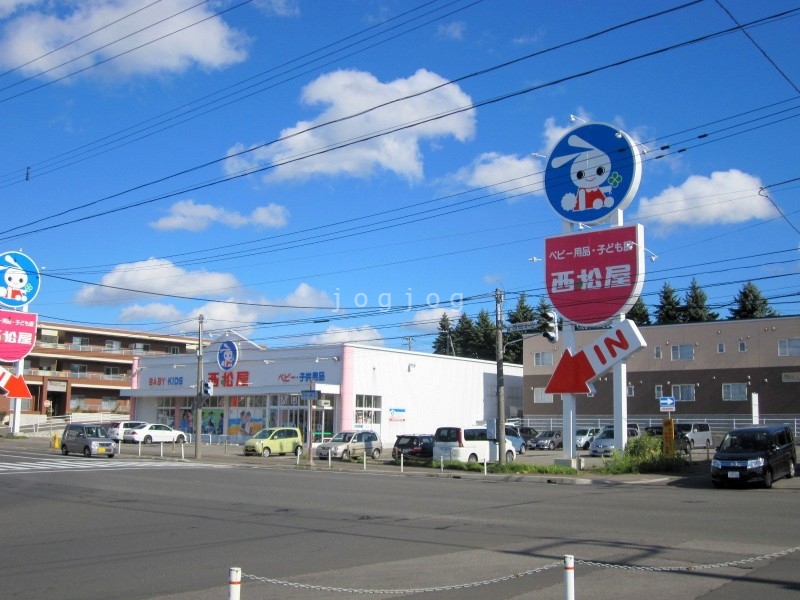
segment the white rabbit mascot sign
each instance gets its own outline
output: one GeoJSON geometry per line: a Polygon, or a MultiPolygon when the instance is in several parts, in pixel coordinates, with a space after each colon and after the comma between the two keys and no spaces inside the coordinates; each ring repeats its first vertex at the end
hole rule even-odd
{"type": "Polygon", "coordinates": [[[31,302],[39,292],[40,278],[38,267],[28,256],[19,252],[10,251],[0,254],[0,272],[2,279],[0,286],[0,304],[12,308],[20,308],[31,302]]]}
{"type": "Polygon", "coordinates": [[[555,211],[569,221],[589,224],[601,222],[611,217],[614,211],[627,207],[638,190],[641,177],[641,159],[635,144],[625,133],[610,125],[599,123],[591,123],[573,129],[560,139],[550,156],[545,174],[545,187],[548,198],[555,211]]]}

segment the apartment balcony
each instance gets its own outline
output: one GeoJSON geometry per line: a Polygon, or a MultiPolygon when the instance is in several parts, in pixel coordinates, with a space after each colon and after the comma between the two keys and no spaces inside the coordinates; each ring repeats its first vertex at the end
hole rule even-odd
{"type": "Polygon", "coordinates": [[[36,341],[32,353],[51,353],[57,355],[73,355],[76,353],[80,353],[102,355],[113,355],[121,357],[148,356],[160,356],[171,354],[165,351],[148,350],[137,348],[119,348],[97,345],[87,345],[67,343],[60,343],[36,341]]]}
{"type": "Polygon", "coordinates": [[[29,368],[23,370],[23,378],[30,383],[40,383],[46,379],[68,380],[72,386],[79,386],[83,385],[95,387],[124,388],[130,387],[131,383],[131,376],[129,373],[115,374],[109,374],[94,372],[86,372],[78,373],[70,371],[42,370],[44,369],[29,368]]]}

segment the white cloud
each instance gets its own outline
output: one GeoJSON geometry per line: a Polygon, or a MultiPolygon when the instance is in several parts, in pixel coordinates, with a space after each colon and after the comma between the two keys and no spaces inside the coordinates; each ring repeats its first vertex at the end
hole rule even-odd
{"type": "Polygon", "coordinates": [[[75,299],[77,303],[90,305],[107,304],[118,304],[149,296],[146,292],[154,294],[178,294],[182,296],[217,296],[228,293],[241,287],[235,276],[225,273],[216,273],[203,270],[189,271],[178,267],[168,260],[151,258],[143,261],[118,265],[109,273],[102,277],[99,286],[85,286],[78,291],[75,299]]]}
{"type": "Polygon", "coordinates": [[[176,307],[172,305],[161,303],[140,304],[136,303],[120,311],[119,318],[121,322],[129,323],[133,322],[174,321],[179,320],[184,318],[180,310],[176,307]]]}
{"type": "MultiPolygon", "coordinates": [[[[186,11],[195,4],[194,0],[174,0],[168,3],[154,3],[143,10],[139,0],[97,0],[93,2],[37,2],[35,11],[28,2],[28,9],[7,20],[0,39],[0,63],[5,69],[25,65],[20,71],[28,76],[42,75],[55,79],[106,61],[99,69],[91,69],[90,73],[124,75],[182,72],[193,66],[209,69],[220,69],[243,61],[246,57],[247,36],[232,28],[219,16],[213,17],[215,10],[213,3],[199,5],[186,11]]],[[[13,10],[11,4],[23,5],[4,0],[0,12],[13,10]]]]}
{"type": "Polygon", "coordinates": [[[300,0],[256,0],[255,5],[266,13],[283,17],[296,17],[300,15],[300,0]]]}
{"type": "Polygon", "coordinates": [[[741,223],[753,219],[768,219],[777,216],[777,211],[768,199],[758,193],[762,186],[761,179],[735,169],[713,172],[710,177],[696,175],[689,177],[681,186],[668,188],[653,198],[641,198],[634,219],[655,227],[657,233],[664,234],[677,227],[705,226],[741,223]]]}
{"type": "Polygon", "coordinates": [[[258,207],[247,217],[236,211],[230,211],[207,204],[197,204],[192,200],[184,200],[175,203],[170,208],[170,214],[151,223],[152,227],[161,230],[174,230],[181,229],[195,232],[205,230],[213,223],[219,223],[235,229],[249,224],[260,229],[285,227],[288,220],[289,212],[286,207],[272,203],[266,206],[258,207]]]}
{"type": "Polygon", "coordinates": [[[467,185],[474,187],[488,187],[493,191],[515,196],[531,194],[544,196],[544,163],[539,159],[532,156],[519,157],[515,155],[502,155],[495,152],[481,154],[469,167],[461,168],[455,175],[455,179],[467,185]]]}
{"type": "MultiPolygon", "coordinates": [[[[369,73],[351,70],[338,71],[321,76],[304,88],[301,100],[308,106],[324,106],[322,112],[312,120],[299,122],[281,132],[282,141],[265,147],[249,146],[254,151],[231,159],[225,164],[229,174],[261,166],[289,161],[318,152],[323,149],[404,124],[410,124],[427,117],[470,105],[472,100],[456,85],[445,85],[439,89],[368,112],[359,116],[303,133],[307,129],[366,110],[374,106],[447,83],[445,79],[422,68],[410,77],[383,83],[369,73]]],[[[475,110],[469,110],[451,116],[278,167],[267,172],[265,180],[303,179],[318,175],[346,175],[366,178],[382,168],[414,182],[423,176],[423,163],[420,145],[425,141],[433,141],[446,136],[464,141],[472,137],[475,131],[475,110]]],[[[245,150],[245,145],[237,144],[229,150],[228,155],[245,150]]]]}
{"type": "Polygon", "coordinates": [[[403,325],[423,333],[434,333],[438,330],[439,322],[444,314],[446,313],[452,325],[460,318],[462,311],[454,308],[445,309],[441,308],[434,308],[417,311],[412,320],[403,325]]]}
{"type": "Polygon", "coordinates": [[[309,344],[336,344],[350,342],[362,342],[376,346],[384,346],[385,342],[379,332],[375,329],[367,325],[358,327],[345,329],[334,326],[329,327],[324,333],[310,337],[309,344]]]}
{"type": "Polygon", "coordinates": [[[437,30],[439,36],[459,41],[463,39],[466,27],[466,23],[459,21],[441,25],[440,24],[437,30]]]}

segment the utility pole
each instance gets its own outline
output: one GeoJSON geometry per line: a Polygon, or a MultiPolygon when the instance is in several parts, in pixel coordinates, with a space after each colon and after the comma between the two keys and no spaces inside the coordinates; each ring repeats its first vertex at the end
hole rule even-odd
{"type": "Polygon", "coordinates": [[[496,301],[496,350],[497,372],[497,406],[496,437],[498,444],[499,457],[498,458],[500,464],[505,464],[505,419],[504,415],[505,411],[504,386],[503,359],[504,350],[503,341],[503,318],[502,311],[503,295],[501,290],[497,287],[495,295],[496,301]]]}
{"type": "Polygon", "coordinates": [[[196,394],[194,404],[194,416],[195,454],[195,459],[200,459],[202,455],[201,435],[202,429],[202,409],[203,399],[203,379],[204,375],[203,368],[203,327],[204,317],[201,313],[198,317],[199,324],[198,331],[197,369],[196,394]]]}

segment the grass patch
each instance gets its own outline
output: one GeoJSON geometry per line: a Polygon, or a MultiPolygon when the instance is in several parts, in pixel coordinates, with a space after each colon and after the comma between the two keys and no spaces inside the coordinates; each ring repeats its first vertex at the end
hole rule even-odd
{"type": "Polygon", "coordinates": [[[673,458],[669,458],[663,454],[662,445],[662,438],[658,436],[642,435],[629,440],[624,452],[616,451],[609,460],[605,461],[604,466],[596,471],[605,474],[658,473],[680,473],[688,471],[692,465],[686,456],[677,456],[673,458]]]}
{"type": "MultiPolygon", "coordinates": [[[[523,474],[564,475],[576,475],[579,471],[569,467],[557,465],[535,465],[512,462],[503,464],[495,463],[489,463],[486,468],[487,473],[496,474],[523,474]]],[[[484,467],[483,463],[475,462],[445,461],[441,466],[438,461],[405,461],[404,464],[438,469],[442,467],[446,470],[483,473],[484,467]]],[[[394,460],[393,463],[400,465],[399,460],[394,460]]]]}

